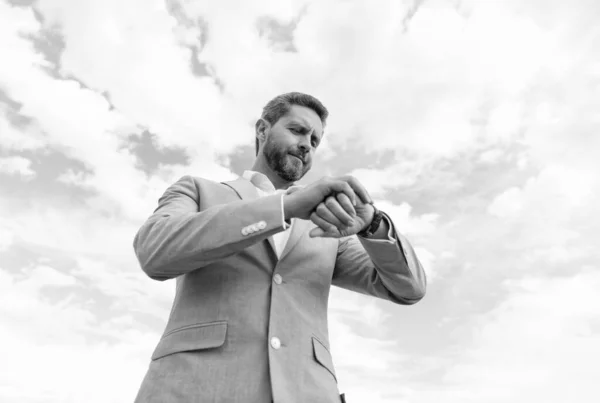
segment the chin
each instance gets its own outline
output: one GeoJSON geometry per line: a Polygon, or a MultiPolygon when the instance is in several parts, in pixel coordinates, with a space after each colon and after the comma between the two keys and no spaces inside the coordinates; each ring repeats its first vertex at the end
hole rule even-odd
{"type": "Polygon", "coordinates": [[[304,176],[304,173],[301,171],[293,169],[286,169],[279,172],[278,173],[279,177],[288,182],[294,182],[300,179],[304,176]]]}

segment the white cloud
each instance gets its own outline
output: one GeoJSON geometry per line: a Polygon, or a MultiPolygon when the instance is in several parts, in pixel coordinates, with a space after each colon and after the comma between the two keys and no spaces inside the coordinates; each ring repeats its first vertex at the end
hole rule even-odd
{"type": "Polygon", "coordinates": [[[12,232],[7,230],[3,228],[0,228],[0,252],[7,250],[11,245],[13,242],[13,237],[12,232]]]}
{"type": "Polygon", "coordinates": [[[11,175],[16,175],[21,176],[26,179],[32,178],[36,174],[31,168],[31,160],[23,157],[14,156],[12,157],[0,157],[0,173],[11,175]]]}
{"type": "Polygon", "coordinates": [[[504,140],[516,137],[523,121],[523,105],[514,101],[512,102],[506,102],[498,105],[490,112],[489,119],[487,126],[488,135],[492,137],[502,139],[504,140]]]}
{"type": "Polygon", "coordinates": [[[76,284],[76,279],[72,276],[61,272],[51,267],[44,265],[33,268],[27,275],[28,279],[27,282],[28,287],[32,287],[35,289],[40,289],[41,287],[56,286],[71,286],[76,284]]]}
{"type": "Polygon", "coordinates": [[[600,370],[600,313],[597,289],[600,283],[597,267],[589,267],[585,272],[570,278],[529,278],[505,284],[510,295],[500,305],[478,318],[470,333],[472,341],[456,358],[456,363],[451,366],[445,375],[442,392],[426,392],[421,402],[437,401],[442,398],[448,402],[477,402],[483,399],[488,402],[524,402],[539,401],[561,403],[567,401],[595,402],[600,395],[597,389],[597,374],[600,370]]]}
{"type": "Polygon", "coordinates": [[[400,205],[391,204],[388,200],[379,200],[375,199],[377,206],[381,208],[381,210],[386,212],[397,226],[399,231],[404,234],[410,234],[412,236],[424,235],[431,234],[435,229],[436,220],[438,219],[438,215],[434,213],[429,213],[418,216],[411,215],[412,207],[407,203],[403,203],[400,205]]]}
{"type": "MultiPolygon", "coordinates": [[[[98,192],[107,210],[121,210],[125,215],[142,219],[152,211],[154,203],[166,187],[176,179],[179,172],[171,170],[170,178],[162,179],[160,175],[147,181],[144,173],[135,168],[135,157],[120,146],[127,135],[139,130],[136,124],[151,125],[147,120],[136,120],[140,117],[125,108],[121,108],[128,116],[111,109],[106,99],[95,91],[84,88],[74,80],[55,80],[37,67],[47,64],[41,55],[33,50],[32,44],[22,35],[40,35],[39,28],[31,12],[9,7],[3,3],[2,15],[10,22],[3,24],[2,47],[10,50],[10,55],[0,67],[0,84],[6,88],[8,95],[22,103],[21,113],[35,117],[37,125],[46,135],[44,139],[46,144],[84,163],[92,172],[81,185],[98,192]],[[148,206],[145,210],[139,206],[148,206]]],[[[211,149],[202,148],[202,136],[192,129],[195,149],[189,150],[195,161],[186,169],[205,173],[205,177],[232,175],[214,161],[211,149]]],[[[176,99],[178,94],[163,94],[159,92],[152,96],[147,96],[133,88],[134,102],[137,106],[140,100],[176,99]]],[[[174,110],[191,118],[195,116],[213,116],[212,112],[205,110],[200,114],[190,108],[199,102],[180,101],[187,106],[187,111],[174,110]]],[[[143,86],[156,81],[164,81],[167,77],[145,78],[134,71],[129,74],[140,79],[139,85],[143,86]]],[[[62,16],[58,2],[48,14],[48,24],[55,22],[52,12],[62,16]]],[[[143,104],[140,108],[150,115],[159,117],[164,115],[143,104]]],[[[177,116],[170,116],[173,122],[180,122],[187,127],[193,126],[177,116]]],[[[119,10],[107,11],[111,15],[125,15],[119,10]]],[[[90,61],[91,54],[85,50],[85,60],[90,61]]],[[[90,39],[87,35],[76,35],[75,39],[84,37],[90,39]]],[[[156,49],[147,50],[156,56],[156,49]]],[[[67,49],[74,48],[69,44],[67,35],[67,49]]],[[[184,142],[178,144],[188,146],[193,144],[184,142]]],[[[174,77],[182,76],[173,70],[174,77]]],[[[71,14],[79,22],[78,14],[71,14]]],[[[190,82],[183,86],[190,89],[190,82]]],[[[120,69],[118,77],[124,77],[120,69]]],[[[161,60],[169,59],[160,55],[161,60]]],[[[205,93],[199,88],[198,93],[205,93]]],[[[214,104],[213,99],[208,104],[214,104]]]]}
{"type": "Polygon", "coordinates": [[[0,269],[0,313],[4,319],[0,326],[1,354],[5,363],[11,362],[10,371],[0,371],[0,395],[7,399],[31,402],[80,402],[84,400],[94,402],[120,402],[133,400],[149,359],[148,353],[158,338],[157,332],[149,332],[130,316],[119,316],[114,314],[107,320],[102,320],[95,311],[89,297],[80,298],[77,293],[84,285],[77,280],[79,273],[67,274],[47,265],[40,265],[19,273],[0,269]],[[97,388],[97,379],[103,379],[110,388],[97,388]],[[30,379],[36,379],[35,386],[30,383],[30,379]],[[49,293],[60,289],[60,293],[49,293]],[[96,390],[91,396],[89,390],[96,390]]]}
{"type": "Polygon", "coordinates": [[[492,149],[490,150],[484,151],[479,157],[479,161],[484,163],[493,164],[497,162],[503,157],[503,153],[501,150],[497,149],[492,149]]]}
{"type": "Polygon", "coordinates": [[[369,396],[369,401],[380,402],[385,402],[384,394],[390,389],[389,381],[397,374],[398,363],[402,361],[402,354],[395,351],[396,343],[395,339],[384,340],[380,330],[390,318],[389,310],[384,310],[382,305],[386,304],[368,297],[336,288],[332,288],[330,299],[330,312],[329,319],[331,350],[338,377],[338,384],[340,391],[355,400],[369,396]],[[349,321],[360,322],[364,332],[357,333],[349,321]],[[369,389],[363,386],[369,384],[369,389]]]}
{"type": "Polygon", "coordinates": [[[400,187],[406,187],[412,185],[417,181],[419,172],[422,168],[422,164],[417,161],[411,161],[403,162],[404,161],[389,166],[384,169],[358,168],[349,173],[356,177],[362,184],[366,186],[369,193],[372,197],[383,197],[388,190],[400,187]]]}
{"type": "Polygon", "coordinates": [[[108,1],[100,3],[89,1],[72,2],[57,0],[45,0],[39,2],[39,7],[48,19],[48,24],[59,24],[66,46],[61,59],[62,72],[75,75],[94,88],[108,92],[112,103],[130,119],[158,134],[158,138],[163,144],[193,147],[199,155],[206,155],[199,150],[213,148],[228,149],[240,139],[246,128],[236,119],[225,119],[221,114],[226,98],[220,97],[218,88],[210,78],[198,78],[193,76],[190,69],[191,52],[177,43],[175,34],[176,20],[165,11],[166,3],[155,2],[150,6],[144,1],[108,1]],[[91,46],[95,52],[86,52],[91,46]],[[217,133],[228,133],[218,137],[217,133]]]}
{"type": "Polygon", "coordinates": [[[488,212],[493,215],[500,217],[510,217],[519,214],[522,209],[522,200],[521,189],[513,187],[507,190],[500,195],[496,196],[488,208],[488,212]]]}
{"type": "Polygon", "coordinates": [[[38,0],[36,6],[45,19],[42,27],[30,8],[0,3],[0,47],[6,51],[0,67],[0,90],[21,106],[15,111],[0,104],[0,169],[30,176],[33,157],[12,155],[17,152],[53,151],[84,163],[85,173],[72,166],[57,174],[61,195],[28,187],[0,194],[0,269],[1,355],[12,371],[0,371],[0,398],[29,402],[132,401],[173,296],[173,284],[146,280],[131,251],[132,237],[167,186],[186,173],[217,180],[231,179],[233,174],[215,160],[215,153],[229,153],[236,145],[253,144],[252,122],[267,99],[286,90],[300,90],[318,95],[332,112],[323,149],[329,169],[350,165],[336,146],[393,155],[396,161],[374,169],[358,156],[349,169],[366,185],[382,209],[391,215],[400,231],[410,238],[433,281],[425,301],[407,309],[335,289],[330,303],[332,345],[341,386],[350,401],[568,401],[579,392],[583,401],[591,396],[597,351],[597,235],[600,231],[598,71],[596,4],[528,1],[438,3],[423,1],[409,21],[403,21],[413,2],[321,1],[181,2],[189,20],[203,19],[204,27],[178,25],[162,1],[95,1],[38,0]],[[189,166],[164,165],[151,177],[136,168],[137,158],[126,148],[127,136],[147,128],[157,135],[158,144],[182,147],[191,159],[189,166]],[[256,18],[265,15],[285,23],[298,22],[292,37],[297,53],[280,52],[257,34],[256,18]],[[58,79],[41,68],[54,68],[26,37],[43,35],[49,30],[65,39],[58,72],[69,79],[58,79]],[[192,75],[190,45],[200,46],[200,37],[207,42],[197,57],[220,81],[192,75]],[[400,188],[411,190],[411,202],[387,197],[400,188]],[[25,124],[11,124],[11,112],[28,117],[25,124]],[[509,278],[506,299],[497,285],[509,278]],[[452,333],[467,335],[456,348],[452,333]],[[98,391],[94,379],[103,379],[108,387],[98,391]]]}
{"type": "Polygon", "coordinates": [[[0,148],[19,151],[26,150],[32,150],[43,147],[44,143],[39,132],[37,132],[35,128],[27,127],[16,128],[8,121],[7,114],[2,105],[0,103],[0,148]]]}

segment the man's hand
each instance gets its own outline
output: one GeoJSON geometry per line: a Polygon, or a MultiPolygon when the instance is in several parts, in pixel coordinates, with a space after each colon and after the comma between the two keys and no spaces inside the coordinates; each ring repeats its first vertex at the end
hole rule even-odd
{"type": "Polygon", "coordinates": [[[330,196],[323,202],[319,204],[309,219],[319,227],[310,231],[309,237],[318,237],[339,238],[356,234],[371,224],[374,214],[374,207],[370,204],[359,201],[355,207],[356,214],[351,216],[352,221],[349,225],[342,218],[344,214],[345,207],[349,202],[345,194],[338,194],[336,197],[330,196]]]}
{"type": "Polygon", "coordinates": [[[337,178],[325,177],[303,188],[290,193],[284,196],[284,211],[285,219],[294,218],[298,218],[306,220],[311,219],[312,214],[320,203],[324,202],[329,196],[340,194],[344,195],[347,199],[342,199],[342,203],[336,201],[337,205],[343,208],[341,210],[336,209],[336,216],[346,225],[351,225],[356,212],[353,204],[358,205],[372,202],[371,198],[362,184],[355,178],[351,176],[345,176],[337,178]]]}

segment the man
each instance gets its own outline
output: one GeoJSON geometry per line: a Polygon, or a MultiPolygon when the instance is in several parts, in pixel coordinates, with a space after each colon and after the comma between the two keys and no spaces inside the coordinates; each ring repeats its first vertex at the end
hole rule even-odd
{"type": "Polygon", "coordinates": [[[152,356],[152,360],[137,397],[137,402],[219,402],[332,403],[341,401],[329,345],[327,318],[328,295],[331,284],[401,304],[413,304],[424,296],[426,284],[424,272],[410,244],[397,230],[389,217],[376,209],[364,187],[353,177],[324,178],[305,187],[293,186],[311,167],[313,156],[321,141],[328,112],[318,100],[306,94],[288,93],[276,97],[266,105],[255,127],[257,155],[253,168],[235,181],[218,183],[197,177],[185,176],[166,190],[155,211],[135,236],[134,248],[142,269],[154,280],[176,279],[176,294],[166,329],[152,356]]]}

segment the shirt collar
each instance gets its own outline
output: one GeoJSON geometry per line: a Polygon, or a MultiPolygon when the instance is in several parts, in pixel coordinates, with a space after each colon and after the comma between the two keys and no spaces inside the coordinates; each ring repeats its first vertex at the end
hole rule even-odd
{"type": "Polygon", "coordinates": [[[243,178],[248,180],[257,188],[267,193],[273,193],[277,191],[274,186],[267,176],[259,172],[249,170],[245,170],[242,175],[243,178]]]}
{"type": "Polygon", "coordinates": [[[281,189],[277,190],[267,176],[259,172],[249,170],[245,170],[242,175],[243,178],[251,182],[255,187],[264,192],[268,194],[279,193],[284,193],[289,194],[304,187],[305,186],[299,185],[292,185],[286,190],[281,189]]]}

